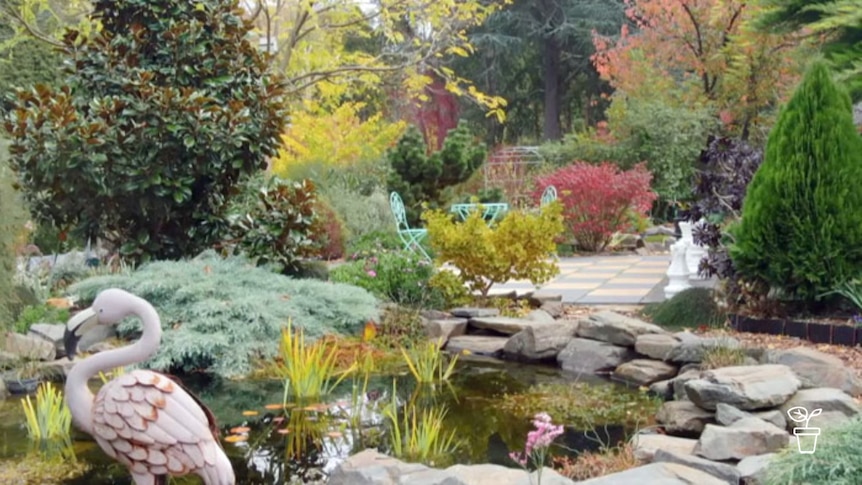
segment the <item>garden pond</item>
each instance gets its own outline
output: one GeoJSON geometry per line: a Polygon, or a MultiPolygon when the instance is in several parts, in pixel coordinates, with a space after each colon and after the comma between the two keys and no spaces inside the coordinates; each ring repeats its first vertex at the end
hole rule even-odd
{"type": "MultiPolygon", "coordinates": [[[[486,360],[475,357],[460,361],[451,381],[434,389],[419,387],[409,375],[372,377],[362,393],[353,381],[345,380],[325,403],[283,404],[283,384],[275,380],[222,381],[192,376],[182,379],[211,408],[221,428],[223,444],[237,473],[239,484],[266,485],[314,482],[333,469],[346,457],[368,447],[378,447],[385,452],[390,450],[387,437],[388,421],[384,411],[394,391],[399,403],[411,401],[420,410],[442,407],[446,408],[445,427],[453,431],[459,445],[458,452],[447,455],[448,462],[428,463],[441,468],[453,464],[492,463],[516,467],[508,456],[510,451],[520,451],[532,425],[528,414],[530,390],[575,384],[574,377],[551,367],[486,360]]],[[[126,470],[108,458],[88,436],[74,430],[71,451],[67,446],[64,457],[73,456],[88,469],[82,475],[58,480],[62,485],[125,485],[131,483],[126,470]]],[[[0,473],[3,477],[2,464],[20,461],[33,453],[26,429],[19,395],[0,402],[0,473]]],[[[631,421],[619,420],[610,423],[600,418],[591,433],[569,427],[559,442],[569,450],[558,450],[556,454],[572,454],[582,450],[598,450],[602,443],[613,445],[619,443],[634,427],[631,421]]],[[[640,391],[628,389],[596,377],[579,376],[577,385],[587,389],[603,387],[625,406],[642,406],[623,413],[649,413],[650,400],[640,391]]],[[[594,409],[607,409],[594,400],[588,406],[594,409]]],[[[171,483],[198,483],[197,478],[188,481],[174,479],[171,483]]]]}

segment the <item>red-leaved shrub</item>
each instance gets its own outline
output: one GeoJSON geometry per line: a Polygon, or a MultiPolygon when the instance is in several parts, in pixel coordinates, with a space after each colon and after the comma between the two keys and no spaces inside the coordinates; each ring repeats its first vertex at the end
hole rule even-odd
{"type": "Polygon", "coordinates": [[[333,260],[341,258],[343,256],[345,244],[343,230],[343,224],[339,217],[329,203],[322,199],[317,199],[314,207],[317,217],[310,237],[318,247],[318,255],[325,260],[333,260]]]}
{"type": "Polygon", "coordinates": [[[550,185],[556,186],[558,200],[564,207],[563,216],[577,247],[587,251],[602,251],[611,240],[614,233],[628,229],[635,216],[647,214],[657,196],[650,188],[652,176],[644,164],[638,164],[630,170],[624,171],[617,166],[606,162],[598,165],[581,162],[576,162],[550,174],[538,178],[535,198],[538,199],[545,188],[550,185]]]}

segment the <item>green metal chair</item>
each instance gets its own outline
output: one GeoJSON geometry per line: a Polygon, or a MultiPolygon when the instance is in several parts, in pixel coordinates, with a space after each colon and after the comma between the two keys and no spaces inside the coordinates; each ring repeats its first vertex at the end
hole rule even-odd
{"type": "Polygon", "coordinates": [[[557,199],[557,192],[555,186],[549,184],[544,191],[541,197],[540,205],[543,207],[549,204],[557,199]]]}
{"type": "Polygon", "coordinates": [[[421,243],[427,235],[427,229],[411,229],[409,226],[403,201],[397,192],[390,193],[390,206],[396,222],[397,231],[401,240],[404,245],[404,249],[414,251],[418,250],[429,262],[431,258],[422,246],[421,243]]]}

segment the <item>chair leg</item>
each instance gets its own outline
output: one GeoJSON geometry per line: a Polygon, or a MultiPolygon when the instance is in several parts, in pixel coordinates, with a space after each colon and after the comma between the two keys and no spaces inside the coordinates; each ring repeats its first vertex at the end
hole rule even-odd
{"type": "Polygon", "coordinates": [[[411,249],[414,253],[417,249],[423,255],[426,260],[431,261],[432,258],[430,257],[424,248],[421,244],[421,240],[425,237],[423,236],[415,235],[411,237],[411,244],[415,247],[411,249]]]}

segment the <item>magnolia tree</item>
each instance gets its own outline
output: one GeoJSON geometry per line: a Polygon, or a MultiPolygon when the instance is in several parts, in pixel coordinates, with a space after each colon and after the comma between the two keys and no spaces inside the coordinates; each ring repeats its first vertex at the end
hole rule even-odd
{"type": "Polygon", "coordinates": [[[89,35],[70,29],[63,39],[68,75],[66,84],[57,90],[41,86],[18,92],[3,126],[12,138],[11,161],[32,211],[38,218],[83,236],[99,236],[133,259],[176,258],[196,254],[224,237],[228,226],[223,213],[239,179],[266,167],[266,158],[276,152],[285,114],[283,87],[280,79],[267,73],[267,64],[246,38],[251,26],[233,0],[204,0],[193,2],[174,0],[101,0],[93,2],[93,16],[102,26],[89,35]]]}

